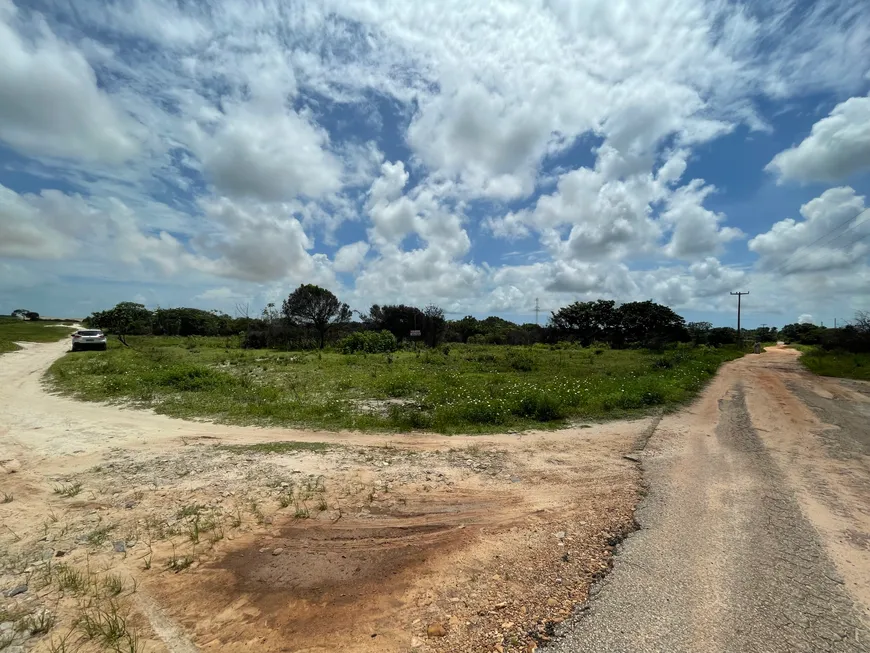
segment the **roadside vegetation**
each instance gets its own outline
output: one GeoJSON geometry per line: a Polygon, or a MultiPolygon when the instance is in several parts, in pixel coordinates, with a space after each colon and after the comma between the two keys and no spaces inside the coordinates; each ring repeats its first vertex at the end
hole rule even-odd
{"type": "Polygon", "coordinates": [[[870,354],[865,354],[831,351],[827,351],[814,347],[802,355],[800,359],[804,366],[811,371],[822,376],[842,377],[870,381],[870,354]]]}
{"type": "Polygon", "coordinates": [[[72,328],[63,328],[59,322],[27,321],[8,316],[0,316],[0,354],[19,349],[15,342],[51,342],[67,338],[73,330],[72,328]]]}
{"type": "Polygon", "coordinates": [[[828,328],[812,324],[794,324],[783,327],[781,334],[786,343],[803,353],[799,360],[807,369],[819,375],[864,380],[870,380],[870,312],[857,312],[852,321],[838,328],[828,328]]]}

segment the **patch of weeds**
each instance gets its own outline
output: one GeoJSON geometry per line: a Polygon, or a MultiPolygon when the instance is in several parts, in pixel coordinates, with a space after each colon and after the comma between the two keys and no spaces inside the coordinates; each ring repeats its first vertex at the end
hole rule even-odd
{"type": "Polygon", "coordinates": [[[49,653],[72,653],[73,649],[72,644],[68,642],[71,636],[72,636],[74,631],[70,630],[64,636],[57,640],[53,638],[48,642],[47,647],[49,653]]]}
{"type": "Polygon", "coordinates": [[[259,507],[259,504],[255,501],[251,501],[250,506],[250,513],[254,516],[257,523],[262,525],[265,521],[265,516],[259,507]]]}
{"type": "Polygon", "coordinates": [[[4,492],[2,500],[2,503],[5,504],[11,503],[14,499],[14,498],[13,494],[4,492]]]}
{"type": "Polygon", "coordinates": [[[88,588],[88,579],[85,573],[72,567],[62,564],[57,566],[55,576],[58,588],[62,591],[69,591],[75,594],[83,593],[88,588]]]}
{"type": "Polygon", "coordinates": [[[95,547],[100,546],[107,541],[111,532],[116,526],[112,524],[108,524],[97,528],[92,531],[85,537],[88,544],[95,547]]]}
{"type": "Polygon", "coordinates": [[[282,454],[298,452],[324,452],[336,446],[328,443],[317,442],[282,441],[280,442],[273,442],[242,445],[220,445],[218,448],[227,452],[237,454],[264,453],[273,453],[282,454]]]}
{"type": "Polygon", "coordinates": [[[291,491],[287,493],[282,493],[279,497],[279,504],[281,508],[287,508],[292,504],[293,500],[293,495],[291,491]]]}
{"type": "Polygon", "coordinates": [[[197,504],[191,504],[183,507],[175,514],[179,518],[183,518],[197,516],[204,510],[205,510],[205,506],[197,504]]]}
{"type": "Polygon", "coordinates": [[[127,620],[116,603],[110,601],[107,606],[91,607],[85,611],[77,621],[77,626],[80,632],[88,639],[99,643],[104,647],[117,652],[140,651],[138,635],[131,630],[127,620]]]}
{"type": "Polygon", "coordinates": [[[326,500],[325,496],[321,495],[319,498],[317,507],[319,511],[323,512],[327,510],[328,508],[328,504],[326,500]]]}
{"type": "Polygon", "coordinates": [[[124,588],[123,580],[117,575],[111,574],[104,577],[103,582],[103,586],[106,592],[110,596],[118,596],[123,592],[124,588]]]}
{"type": "Polygon", "coordinates": [[[310,513],[307,506],[303,505],[297,505],[295,510],[294,517],[296,519],[306,519],[310,517],[310,513]]]}
{"type": "Polygon", "coordinates": [[[82,490],[82,483],[77,482],[67,485],[61,485],[57,486],[53,489],[54,493],[66,498],[71,498],[77,496],[82,490]]]}
{"type": "Polygon", "coordinates": [[[44,608],[26,617],[23,622],[23,628],[33,636],[43,635],[49,632],[54,626],[56,622],[56,616],[44,608]]]}
{"type": "Polygon", "coordinates": [[[230,523],[233,528],[239,528],[242,523],[241,510],[237,505],[236,507],[235,513],[232,515],[230,523]]]}

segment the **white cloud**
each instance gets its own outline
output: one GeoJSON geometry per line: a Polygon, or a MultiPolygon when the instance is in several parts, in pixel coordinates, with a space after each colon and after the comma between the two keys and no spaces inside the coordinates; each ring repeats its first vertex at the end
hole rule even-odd
{"type": "Polygon", "coordinates": [[[352,272],[358,268],[362,263],[370,248],[369,244],[363,241],[360,241],[341,247],[336,253],[334,257],[334,269],[339,272],[352,272]]]}
{"type": "Polygon", "coordinates": [[[317,198],[341,188],[342,163],[328,150],[328,134],[297,113],[280,105],[262,107],[249,105],[233,105],[216,122],[213,137],[202,130],[197,130],[197,148],[206,171],[213,180],[219,191],[237,197],[249,197],[265,201],[286,201],[302,196],[317,198]]]}
{"type": "Polygon", "coordinates": [[[824,181],[833,182],[842,180],[857,172],[870,167],[870,96],[851,98],[836,106],[829,115],[814,124],[808,137],[796,146],[778,153],[766,168],[775,172],[783,179],[793,179],[803,181],[824,181]]]}
{"type": "Polygon", "coordinates": [[[37,18],[26,24],[9,0],[0,0],[0,91],[0,139],[25,154],[72,158],[93,161],[122,162],[135,154],[138,147],[133,124],[118,110],[109,95],[98,87],[94,71],[76,47],[59,39],[44,22],[37,18]]]}
{"type": "Polygon", "coordinates": [[[866,262],[870,247],[866,240],[870,233],[870,211],[865,208],[863,196],[858,196],[851,187],[840,187],[827,190],[820,196],[803,205],[800,210],[803,220],[799,221],[789,218],[776,222],[769,231],[756,236],[749,241],[748,248],[760,256],[759,264],[762,270],[773,270],[780,274],[819,272],[853,269],[858,265],[866,262]]]}
{"type": "Polygon", "coordinates": [[[671,240],[665,248],[666,253],[671,257],[693,260],[698,257],[721,252],[723,245],[744,235],[742,231],[732,227],[721,227],[720,223],[726,219],[724,215],[715,213],[703,207],[704,198],[716,190],[711,186],[705,186],[702,180],[693,180],[689,184],[674,191],[667,200],[667,207],[662,216],[662,220],[670,225],[673,229],[671,240]]]}
{"type": "Polygon", "coordinates": [[[216,228],[197,237],[194,242],[198,249],[211,255],[212,259],[207,266],[212,273],[221,276],[251,281],[270,281],[286,277],[301,278],[313,270],[315,264],[307,250],[313,245],[299,221],[292,216],[291,208],[286,206],[235,202],[227,197],[202,203],[206,216],[216,228]]]}
{"type": "Polygon", "coordinates": [[[798,318],[797,322],[800,324],[813,324],[813,315],[804,313],[806,314],[801,314],[798,318]]]}
{"type": "MultiPolygon", "coordinates": [[[[433,2],[388,0],[179,4],[170,0],[108,0],[102,3],[47,3],[44,15],[0,0],[0,54],[7,65],[0,74],[0,139],[26,154],[80,159],[62,164],[48,159],[7,164],[62,191],[25,192],[10,180],[0,194],[0,253],[31,274],[45,258],[61,262],[80,276],[117,279],[170,279],[215,302],[226,288],[260,299],[303,280],[329,285],[355,301],[439,302],[451,310],[528,310],[538,295],[549,308],[575,297],[652,298],[702,310],[730,309],[728,290],[742,283],[773,298],[797,291],[811,313],[830,295],[860,302],[870,284],[860,242],[817,248],[800,265],[827,272],[797,281],[771,274],[789,249],[812,241],[841,211],[854,210],[854,198],[825,196],[820,216],[782,223],[752,240],[761,265],[723,265],[717,258],[727,244],[730,261],[746,253],[727,217],[706,207],[711,185],[684,177],[700,147],[743,125],[758,131],[778,126],[774,110],[760,116],[759,106],[832,91],[840,98],[866,91],[866,53],[870,44],[870,15],[863,3],[778,1],[768,4],[679,0],[433,2]],[[489,235],[516,239],[526,265],[505,265],[489,235]],[[354,277],[348,288],[338,286],[336,271],[354,277]]],[[[829,173],[863,166],[861,117],[866,97],[840,104],[789,157],[810,148],[829,173]],[[835,138],[852,140],[834,151],[835,138]]]]}

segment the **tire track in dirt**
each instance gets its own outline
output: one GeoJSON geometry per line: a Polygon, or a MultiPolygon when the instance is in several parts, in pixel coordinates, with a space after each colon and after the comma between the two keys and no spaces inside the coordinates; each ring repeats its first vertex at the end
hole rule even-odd
{"type": "MultiPolygon", "coordinates": [[[[642,529],[625,541],[612,574],[594,589],[587,613],[563,628],[564,640],[554,647],[555,651],[657,652],[692,653],[697,651],[779,653],[830,651],[870,651],[870,628],[862,617],[860,597],[847,591],[843,581],[844,568],[835,566],[831,534],[821,528],[801,497],[808,491],[787,467],[781,469],[783,442],[789,442],[790,462],[807,455],[799,443],[812,436],[807,425],[823,428],[810,411],[777,380],[798,373],[792,353],[771,353],[727,364],[695,405],[663,420],[642,458],[650,493],[636,513],[642,529]],[[764,431],[756,429],[749,404],[764,424],[764,431]]],[[[826,477],[839,495],[842,481],[835,475],[826,477]]]]}

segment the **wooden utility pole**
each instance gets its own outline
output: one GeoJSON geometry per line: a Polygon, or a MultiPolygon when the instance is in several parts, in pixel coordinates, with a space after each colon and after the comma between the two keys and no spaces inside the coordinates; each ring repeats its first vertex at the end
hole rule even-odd
{"type": "Polygon", "coordinates": [[[729,294],[738,296],[738,320],[737,324],[738,336],[738,341],[741,347],[743,346],[743,343],[741,327],[741,299],[743,295],[748,295],[749,291],[742,292],[738,291],[739,292],[732,292],[729,294]]]}
{"type": "Polygon", "coordinates": [[[535,309],[536,321],[536,325],[540,324],[539,323],[539,310],[540,312],[539,306],[539,302],[538,298],[536,298],[535,309]]]}

